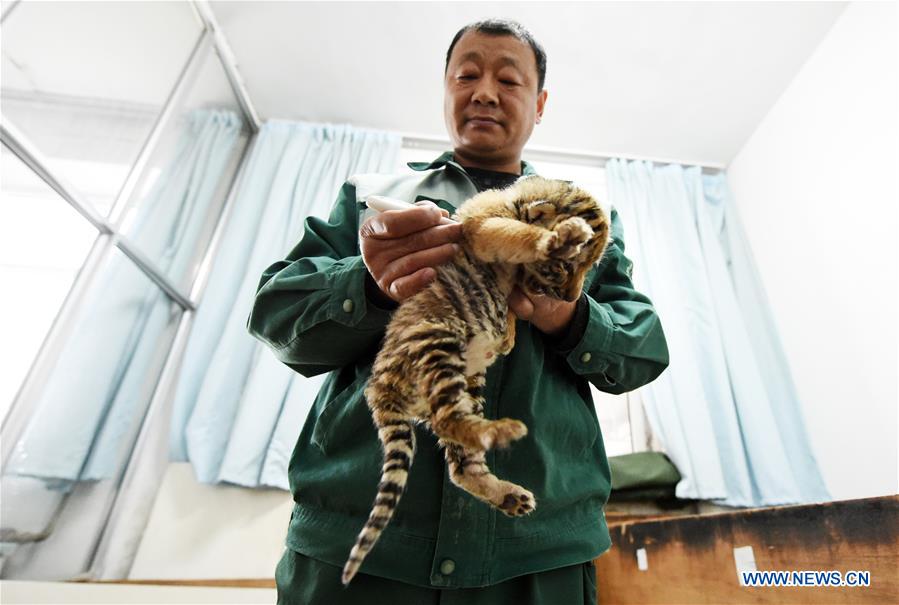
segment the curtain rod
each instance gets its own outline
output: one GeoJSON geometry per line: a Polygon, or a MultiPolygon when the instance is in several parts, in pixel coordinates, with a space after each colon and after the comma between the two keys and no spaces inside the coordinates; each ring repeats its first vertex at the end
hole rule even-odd
{"type": "MultiPolygon", "coordinates": [[[[615,157],[630,160],[649,161],[664,164],[680,164],[686,166],[700,166],[705,173],[714,173],[725,170],[725,166],[718,164],[701,164],[653,157],[626,155],[613,155],[587,151],[565,149],[542,146],[526,146],[522,154],[529,160],[572,163],[604,167],[607,161],[615,157]]],[[[404,147],[444,151],[452,147],[447,138],[411,133],[399,132],[404,147]]]]}

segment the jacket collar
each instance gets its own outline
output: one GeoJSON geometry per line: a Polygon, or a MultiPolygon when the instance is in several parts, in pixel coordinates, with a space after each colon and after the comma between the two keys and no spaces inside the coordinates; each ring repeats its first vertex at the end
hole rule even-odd
{"type": "MultiPolygon", "coordinates": [[[[406,165],[413,170],[418,171],[430,170],[440,168],[445,166],[449,166],[459,171],[464,172],[464,168],[453,160],[453,151],[447,151],[431,162],[410,162],[406,165]]],[[[522,161],[522,176],[537,175],[536,171],[532,165],[526,161],[522,161]]]]}

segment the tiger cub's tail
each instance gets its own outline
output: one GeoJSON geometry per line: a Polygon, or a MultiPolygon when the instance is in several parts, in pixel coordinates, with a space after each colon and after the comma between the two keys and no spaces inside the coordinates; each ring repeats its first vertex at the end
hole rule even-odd
{"type": "Polygon", "coordinates": [[[384,461],[378,490],[370,516],[358,536],[343,570],[342,583],[347,586],[357,572],[366,556],[372,549],[392,517],[405,488],[415,449],[414,433],[412,423],[407,420],[385,420],[379,427],[378,432],[384,451],[384,461]]]}

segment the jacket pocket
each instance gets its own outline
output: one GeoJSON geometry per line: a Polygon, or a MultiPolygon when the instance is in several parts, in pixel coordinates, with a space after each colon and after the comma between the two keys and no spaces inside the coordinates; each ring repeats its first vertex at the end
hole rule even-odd
{"type": "Polygon", "coordinates": [[[539,448],[545,453],[567,460],[581,460],[586,452],[590,450],[596,442],[599,432],[599,428],[588,384],[585,379],[563,371],[551,371],[548,367],[536,391],[531,413],[536,427],[541,433],[539,448]]]}
{"type": "Polygon", "coordinates": [[[364,389],[370,376],[369,372],[361,372],[356,378],[325,405],[316,420],[311,439],[312,443],[327,454],[338,450],[349,442],[370,437],[362,431],[367,427],[374,433],[374,428],[370,413],[364,397],[364,389]]]}
{"type": "Polygon", "coordinates": [[[581,380],[582,384],[579,386],[578,391],[580,395],[580,400],[583,404],[582,410],[586,416],[586,423],[589,428],[589,435],[584,452],[592,448],[599,435],[599,425],[592,396],[589,385],[586,380],[581,380]]]}
{"type": "Polygon", "coordinates": [[[579,438],[576,442],[580,449],[575,452],[581,456],[593,447],[599,434],[599,426],[589,385],[586,380],[576,378],[577,386],[570,385],[570,396],[565,397],[565,401],[574,408],[570,422],[577,423],[577,434],[579,438]]]}

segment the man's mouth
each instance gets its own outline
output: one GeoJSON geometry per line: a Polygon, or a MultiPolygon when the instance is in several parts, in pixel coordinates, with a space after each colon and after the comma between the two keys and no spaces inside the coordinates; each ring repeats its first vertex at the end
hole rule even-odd
{"type": "Polygon", "coordinates": [[[468,123],[478,126],[500,125],[499,121],[491,117],[487,116],[475,116],[468,119],[467,122],[468,123]]]}

